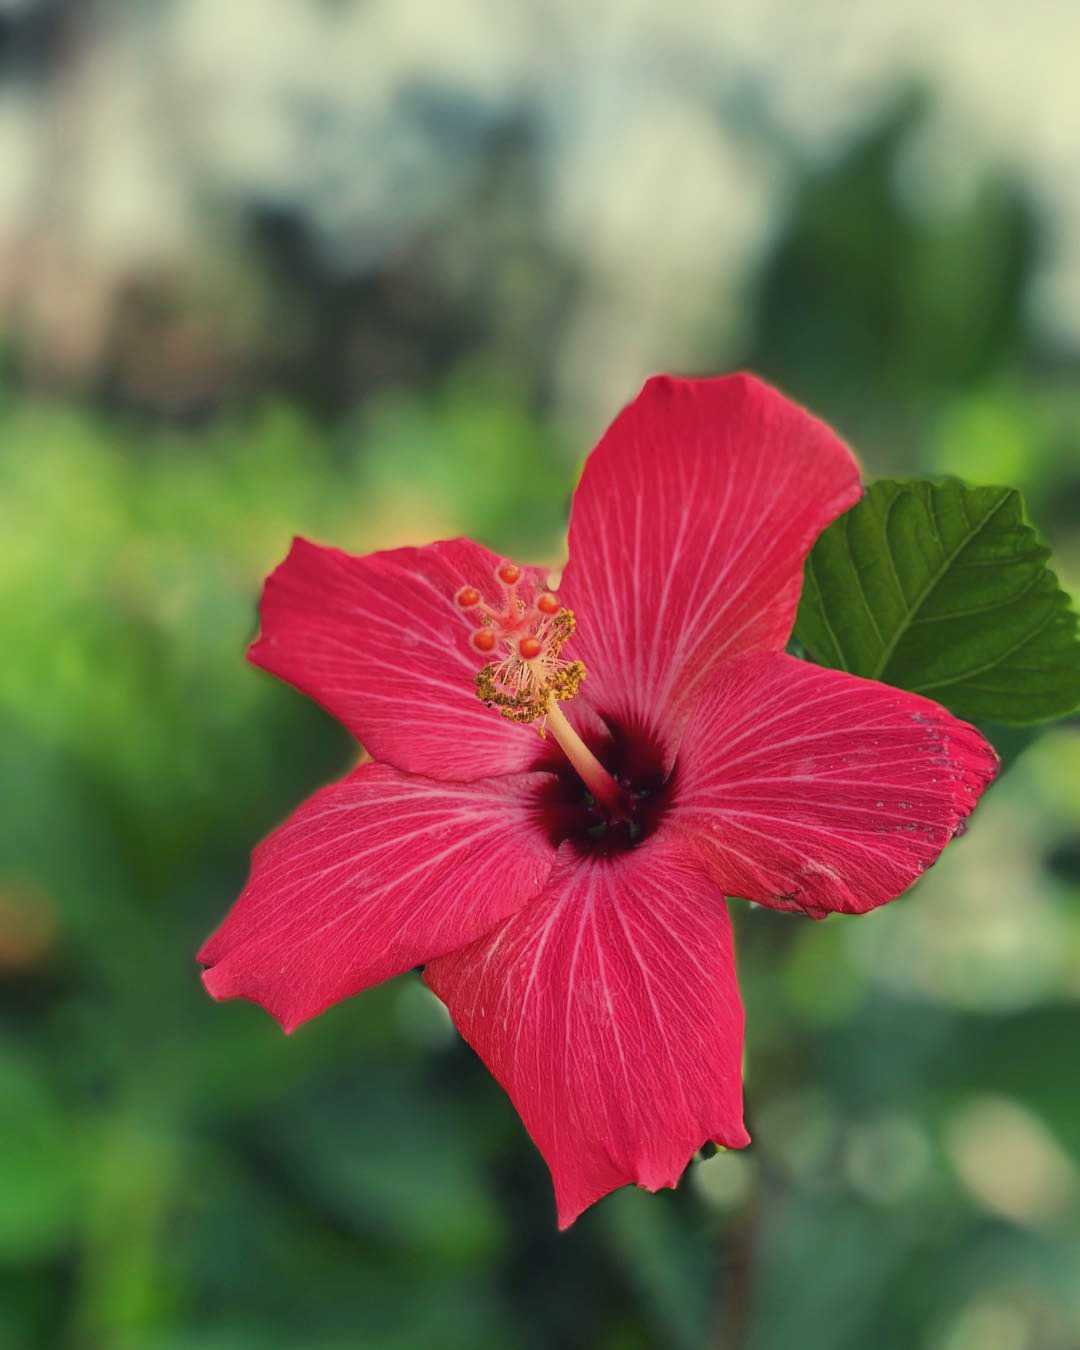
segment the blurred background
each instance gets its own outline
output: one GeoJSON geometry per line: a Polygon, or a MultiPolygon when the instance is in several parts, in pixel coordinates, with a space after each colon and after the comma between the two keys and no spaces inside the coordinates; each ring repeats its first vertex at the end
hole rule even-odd
{"type": "Polygon", "coordinates": [[[464,531],[517,558],[558,561],[568,499],[582,455],[648,372],[755,368],[840,428],[872,474],[950,474],[1022,487],[1069,586],[1080,586],[1080,21],[1074,0],[872,3],[512,0],[0,0],[0,1349],[5,1350],[476,1350],[698,1350],[1075,1350],[1080,1343],[1080,735],[1061,725],[1028,743],[938,867],[906,898],[879,914],[819,924],[735,906],[748,1032],[751,1151],[693,1163],[678,1193],[619,1192],[557,1237],[547,1175],[508,1104],[414,976],[372,991],[285,1038],[257,1007],[212,1004],[198,984],[193,953],[244,883],[248,849],[310,791],[348,768],[356,749],[312,704],[243,663],[261,580],[298,532],[359,551],[464,531]]]}

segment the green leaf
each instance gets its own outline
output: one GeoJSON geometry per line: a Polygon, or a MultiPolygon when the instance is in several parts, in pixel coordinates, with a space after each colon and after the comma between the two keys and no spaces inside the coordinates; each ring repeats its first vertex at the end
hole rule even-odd
{"type": "Polygon", "coordinates": [[[943,482],[881,480],[871,485],[862,501],[824,532],[810,556],[794,634],[814,661],[929,696],[965,719],[1019,726],[1063,716],[1080,706],[1080,642],[1077,617],[1046,560],[1050,552],[1024,517],[1023,500],[1014,488],[970,486],[955,480],[943,482]]]}

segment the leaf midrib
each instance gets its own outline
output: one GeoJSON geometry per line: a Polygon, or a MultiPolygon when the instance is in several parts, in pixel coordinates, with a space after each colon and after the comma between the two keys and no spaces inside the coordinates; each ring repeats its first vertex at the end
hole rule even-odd
{"type": "MultiPolygon", "coordinates": [[[[881,679],[901,639],[912,628],[912,619],[961,553],[979,536],[1012,494],[1013,489],[1005,489],[1002,496],[944,559],[939,567],[908,608],[904,618],[897,628],[883,652],[875,669],[870,678],[881,679]]],[[[887,519],[882,523],[886,553],[892,561],[892,552],[887,533],[887,519]]],[[[936,490],[931,486],[931,494],[936,490]]],[[[900,586],[902,599],[904,592],[900,586]]]]}

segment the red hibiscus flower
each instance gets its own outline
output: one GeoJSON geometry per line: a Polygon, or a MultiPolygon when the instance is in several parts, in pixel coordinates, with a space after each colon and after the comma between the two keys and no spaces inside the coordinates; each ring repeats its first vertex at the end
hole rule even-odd
{"type": "Polygon", "coordinates": [[[979,734],[928,699],[786,656],[807,553],[822,529],[861,496],[856,461],[829,428],[753,377],[737,376],[711,380],[651,379],[590,456],[573,500],[567,569],[555,596],[541,571],[508,562],[466,539],[357,557],[299,539],[266,584],[252,660],[302,690],[341,720],[372,756],[340,782],[319,791],[256,849],[245,892],[199,954],[211,995],[257,1000],[289,1031],[338,1001],[418,965],[459,1029],[509,1095],[553,1174],[560,1227],[616,1186],[671,1187],[702,1143],[744,1147],[741,1077],[743,1023],[725,895],[815,916],[865,912],[898,896],[939,856],[995,773],[996,756],[979,734]]]}

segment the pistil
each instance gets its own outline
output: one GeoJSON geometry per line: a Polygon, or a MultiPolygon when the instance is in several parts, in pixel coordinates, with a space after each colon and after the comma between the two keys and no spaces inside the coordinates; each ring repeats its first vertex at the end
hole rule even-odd
{"type": "Polygon", "coordinates": [[[570,724],[559,703],[575,697],[587,673],[582,662],[563,660],[560,652],[575,630],[575,618],[554,593],[545,590],[534,596],[518,565],[506,562],[496,568],[495,577],[504,595],[503,610],[485,603],[477,586],[464,585],[455,593],[456,604],[481,625],[472,631],[472,647],[481,654],[496,657],[476,674],[476,690],[480,700],[512,722],[536,725],[542,736],[548,729],[598,805],[614,819],[626,818],[624,792],[570,724]]]}
{"type": "Polygon", "coordinates": [[[610,812],[621,815],[623,807],[623,795],[616,781],[589,749],[569,722],[555,698],[551,696],[546,711],[546,728],[552,735],[581,779],[597,801],[610,812]]]}

